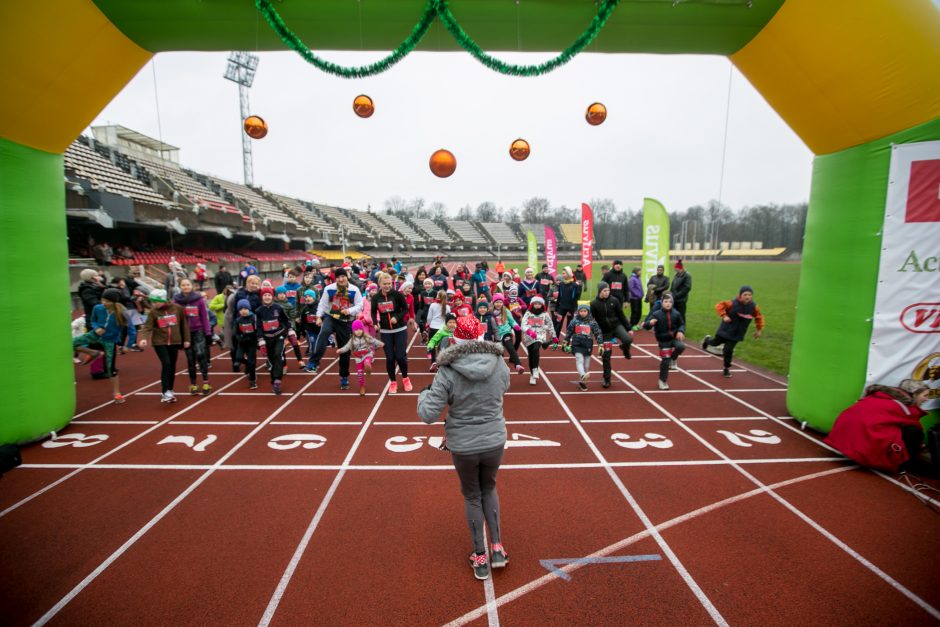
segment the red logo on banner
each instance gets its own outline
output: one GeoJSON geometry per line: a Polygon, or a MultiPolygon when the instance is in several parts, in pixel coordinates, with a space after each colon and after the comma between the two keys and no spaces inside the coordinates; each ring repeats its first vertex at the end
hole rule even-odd
{"type": "Polygon", "coordinates": [[[913,333],[940,333],[940,303],[936,302],[932,303],[917,303],[910,305],[903,310],[900,316],[900,321],[904,328],[913,333]]]}
{"type": "Polygon", "coordinates": [[[940,222],[940,160],[931,160],[927,161],[913,161],[911,167],[905,221],[907,223],[932,222],[940,222]]]}

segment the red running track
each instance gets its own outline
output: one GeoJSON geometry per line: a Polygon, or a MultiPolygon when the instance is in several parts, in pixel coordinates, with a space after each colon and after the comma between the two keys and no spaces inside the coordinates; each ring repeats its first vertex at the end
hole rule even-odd
{"type": "MultiPolygon", "coordinates": [[[[126,405],[108,404],[109,382],[94,382],[80,369],[77,418],[55,440],[24,449],[24,464],[0,481],[0,613],[4,624],[258,625],[263,624],[651,624],[936,624],[940,619],[938,515],[900,480],[854,467],[785,414],[785,381],[736,363],[733,379],[722,378],[720,359],[690,348],[670,378],[671,391],[659,391],[651,335],[638,333],[632,361],[615,355],[616,378],[610,390],[601,389],[599,362],[588,393],[577,391],[573,357],[555,352],[543,356],[544,377],[534,386],[515,374],[504,404],[511,437],[499,478],[503,535],[512,563],[485,583],[474,579],[465,559],[470,549],[458,483],[448,455],[432,446],[444,429],[422,424],[415,416],[416,392],[388,396],[383,359],[378,360],[365,397],[338,390],[335,360],[326,361],[318,376],[289,370],[283,396],[274,397],[264,374],[259,391],[249,392],[244,377],[229,372],[227,356],[217,356],[211,376],[215,391],[208,397],[181,396],[177,405],[160,405],[156,358],[150,353],[123,356],[120,365],[126,405]]],[[[422,349],[411,348],[410,363],[416,391],[431,381],[422,349]]]]}

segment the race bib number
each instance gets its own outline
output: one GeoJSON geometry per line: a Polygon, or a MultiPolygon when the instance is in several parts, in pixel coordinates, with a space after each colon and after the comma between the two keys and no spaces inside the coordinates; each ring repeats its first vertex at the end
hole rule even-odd
{"type": "Polygon", "coordinates": [[[286,294],[288,298],[296,298],[297,294],[297,290],[287,290],[286,294]]]}
{"type": "Polygon", "coordinates": [[[442,280],[434,280],[434,285],[436,288],[440,288],[443,287],[444,283],[444,281],[442,280]]]}
{"type": "Polygon", "coordinates": [[[391,301],[386,301],[378,303],[378,309],[379,313],[386,314],[391,313],[394,309],[394,303],[391,301]]]}
{"type": "Polygon", "coordinates": [[[454,281],[454,285],[455,289],[459,289],[463,284],[465,280],[459,279],[455,279],[454,281]]]}
{"type": "Polygon", "coordinates": [[[610,289],[613,290],[622,290],[623,284],[620,282],[612,282],[610,285],[610,289]]]}
{"type": "Polygon", "coordinates": [[[526,289],[525,292],[526,297],[530,298],[538,294],[537,290],[533,289],[526,289]]]}
{"type": "Polygon", "coordinates": [[[542,327],[544,321],[540,318],[531,318],[528,322],[529,325],[533,327],[542,327]]]}
{"type": "Polygon", "coordinates": [[[472,315],[472,309],[467,305],[462,305],[457,308],[456,311],[457,316],[460,317],[472,315]]]}
{"type": "Polygon", "coordinates": [[[361,349],[353,351],[353,356],[359,358],[361,358],[367,356],[371,353],[371,350],[367,349],[361,349]]]}
{"type": "Polygon", "coordinates": [[[436,301],[435,297],[431,296],[425,296],[424,295],[423,300],[425,304],[429,305],[434,302],[436,301]]]}
{"type": "Polygon", "coordinates": [[[583,335],[592,335],[591,328],[589,325],[577,325],[575,329],[576,333],[583,335]]]}
{"type": "Polygon", "coordinates": [[[551,282],[551,280],[546,278],[544,278],[540,280],[540,284],[544,286],[546,286],[550,284],[551,282]]]}
{"type": "Polygon", "coordinates": [[[187,306],[183,308],[186,316],[193,317],[198,317],[198,306],[187,306]]]}
{"type": "Polygon", "coordinates": [[[315,323],[316,319],[316,315],[313,313],[308,313],[305,315],[305,319],[306,323],[312,324],[315,323]]]}
{"type": "Polygon", "coordinates": [[[249,334],[255,332],[255,328],[254,324],[250,323],[239,323],[239,330],[243,333],[249,334]]]}
{"type": "Polygon", "coordinates": [[[339,312],[344,309],[348,309],[350,306],[350,302],[348,297],[343,297],[337,296],[332,300],[331,310],[335,312],[339,312]]]}
{"type": "Polygon", "coordinates": [[[274,331],[278,329],[280,325],[279,320],[275,319],[270,320],[262,321],[262,327],[263,331],[268,332],[274,331]]]}
{"type": "Polygon", "coordinates": [[[177,317],[174,315],[164,315],[166,316],[161,316],[157,319],[157,323],[159,328],[167,328],[172,327],[177,325],[177,317]]]}

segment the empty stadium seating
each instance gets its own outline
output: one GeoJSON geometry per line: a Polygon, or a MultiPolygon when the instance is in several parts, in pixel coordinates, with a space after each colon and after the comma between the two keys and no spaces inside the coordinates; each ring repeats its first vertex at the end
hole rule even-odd
{"type": "Polygon", "coordinates": [[[415,231],[413,227],[395,215],[389,214],[375,214],[377,218],[402,236],[406,241],[411,243],[412,247],[421,248],[427,248],[427,241],[422,235],[415,231]]]}
{"type": "Polygon", "coordinates": [[[167,203],[167,199],[157,193],[152,189],[125,172],[81,141],[74,141],[64,153],[64,163],[66,172],[87,180],[102,190],[127,197],[142,202],[154,205],[161,206],[167,203]]]}
{"type": "Polygon", "coordinates": [[[271,220],[295,226],[299,226],[295,220],[276,205],[251,188],[238,183],[210,176],[204,176],[207,182],[218,186],[230,194],[245,206],[261,220],[271,220]]]}
{"type": "Polygon", "coordinates": [[[453,239],[449,235],[442,230],[433,220],[426,218],[417,218],[413,220],[416,227],[426,235],[428,240],[439,243],[448,243],[453,239]]]}
{"type": "Polygon", "coordinates": [[[341,209],[333,206],[313,203],[313,207],[338,228],[341,227],[345,233],[347,241],[351,244],[357,246],[362,246],[367,244],[374,245],[375,241],[375,236],[363,228],[341,209]]]}
{"type": "Polygon", "coordinates": [[[497,245],[511,247],[521,245],[522,243],[519,237],[511,227],[504,223],[497,223],[481,222],[480,225],[497,245]]]}
{"type": "Polygon", "coordinates": [[[486,237],[475,228],[471,222],[451,220],[446,222],[449,229],[456,235],[458,239],[462,240],[476,246],[487,246],[491,243],[486,237]]]}

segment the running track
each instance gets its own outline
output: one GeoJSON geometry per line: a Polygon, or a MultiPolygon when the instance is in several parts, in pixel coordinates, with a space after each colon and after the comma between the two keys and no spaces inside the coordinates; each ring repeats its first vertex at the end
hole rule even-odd
{"type": "MultiPolygon", "coordinates": [[[[292,362],[283,397],[272,396],[266,374],[260,374],[261,390],[249,393],[245,377],[228,372],[228,356],[217,356],[211,377],[215,390],[208,398],[182,396],[176,405],[160,405],[156,358],[149,352],[119,358],[126,405],[107,404],[109,383],[90,381],[84,368],[77,372],[79,408],[75,420],[56,440],[24,449],[24,465],[0,479],[0,614],[3,624],[255,625],[366,624],[663,624],[888,624],[927,625],[940,623],[938,515],[898,479],[856,468],[786,415],[784,381],[736,365],[733,379],[722,379],[720,359],[690,347],[670,377],[671,392],[656,390],[658,361],[651,335],[643,332],[630,362],[614,353],[615,385],[603,391],[597,360],[589,392],[578,392],[573,357],[551,351],[542,357],[545,375],[535,387],[515,374],[504,404],[511,439],[499,480],[505,542],[512,563],[483,584],[475,580],[466,562],[469,543],[456,476],[446,455],[427,442],[444,431],[415,419],[416,393],[388,396],[383,359],[378,360],[365,397],[338,390],[337,367],[329,352],[318,376],[299,373],[292,362]]],[[[414,345],[409,352],[416,392],[431,381],[423,351],[414,345]]]]}

